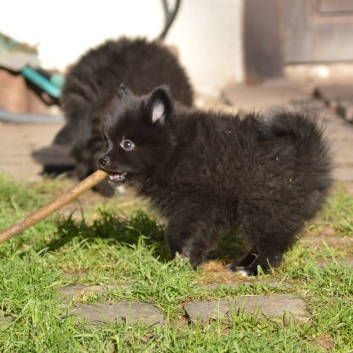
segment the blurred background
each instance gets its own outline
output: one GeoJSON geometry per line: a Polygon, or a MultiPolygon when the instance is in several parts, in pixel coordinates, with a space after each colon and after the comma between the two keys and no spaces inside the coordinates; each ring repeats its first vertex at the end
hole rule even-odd
{"type": "MultiPolygon", "coordinates": [[[[353,0],[181,0],[175,18],[164,39],[165,44],[172,47],[190,78],[196,94],[195,104],[202,107],[227,106],[236,111],[316,97],[345,118],[347,122],[353,122],[353,0]]],[[[117,39],[122,36],[147,38],[153,40],[159,37],[167,22],[166,5],[171,13],[176,6],[178,0],[102,0],[98,1],[68,0],[55,1],[33,0],[14,0],[1,2],[0,39],[0,121],[21,122],[32,122],[34,113],[36,123],[49,121],[60,124],[64,121],[60,107],[60,90],[67,68],[78,60],[87,50],[100,44],[109,39],[117,39]],[[43,81],[36,73],[50,80],[50,85],[43,81]],[[41,69],[33,73],[32,66],[41,69]]],[[[36,136],[31,142],[34,148],[49,145],[60,126],[55,131],[43,130],[46,139],[38,140],[36,136]]],[[[0,140],[6,141],[4,126],[0,131],[0,140]]],[[[39,134],[40,129],[37,125],[35,132],[39,134]]]]}
{"type": "MultiPolygon", "coordinates": [[[[253,84],[269,78],[285,76],[307,78],[353,77],[353,0],[206,0],[183,0],[175,19],[165,39],[165,43],[177,48],[182,65],[186,68],[196,92],[208,96],[219,96],[224,88],[232,84],[245,82],[253,84]]],[[[123,35],[131,37],[146,37],[152,40],[157,38],[164,27],[165,19],[162,0],[114,0],[84,1],[83,0],[52,2],[41,0],[14,0],[2,2],[0,32],[20,42],[24,42],[37,49],[40,66],[47,70],[56,70],[64,75],[67,66],[76,61],[84,52],[108,39],[117,38],[123,35]]],[[[168,0],[171,9],[175,4],[175,0],[168,0]]]]}
{"type": "MultiPolygon", "coordinates": [[[[131,37],[146,37],[152,40],[158,37],[164,26],[165,19],[162,0],[132,0],[128,1],[116,0],[84,1],[83,0],[52,2],[42,0],[20,1],[7,1],[2,4],[0,31],[18,41],[27,43],[37,48],[41,67],[52,70],[56,69],[63,73],[68,65],[76,61],[84,52],[108,39],[117,38],[124,35],[131,37]]],[[[178,49],[180,61],[186,69],[197,91],[211,95],[217,95],[222,87],[229,82],[243,80],[242,56],[242,9],[243,5],[241,0],[189,0],[182,1],[176,18],[166,37],[165,43],[173,45],[178,49]]],[[[172,9],[176,1],[168,0],[172,9]]]]}

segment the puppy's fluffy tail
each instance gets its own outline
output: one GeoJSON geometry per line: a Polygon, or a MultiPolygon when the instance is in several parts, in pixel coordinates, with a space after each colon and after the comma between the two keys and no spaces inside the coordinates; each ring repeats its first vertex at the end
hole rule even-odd
{"type": "Polygon", "coordinates": [[[287,144],[291,144],[294,148],[296,155],[296,160],[303,165],[301,167],[311,174],[315,178],[319,177],[326,184],[331,184],[332,162],[332,155],[327,138],[325,136],[325,131],[323,122],[314,114],[308,111],[303,110],[293,111],[281,109],[282,110],[272,111],[271,117],[259,128],[260,135],[265,139],[274,139],[279,138],[287,144]]]}
{"type": "Polygon", "coordinates": [[[329,149],[327,140],[324,136],[324,126],[322,122],[320,122],[316,116],[303,110],[299,111],[292,111],[278,110],[267,123],[268,125],[267,132],[273,137],[289,137],[294,145],[296,145],[298,152],[301,151],[304,153],[313,153],[316,155],[321,155],[325,156],[329,154],[329,149]]]}

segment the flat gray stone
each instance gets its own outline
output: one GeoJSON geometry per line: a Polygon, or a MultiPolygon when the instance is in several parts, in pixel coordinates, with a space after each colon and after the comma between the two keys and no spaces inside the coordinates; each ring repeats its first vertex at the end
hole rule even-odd
{"type": "Polygon", "coordinates": [[[327,101],[337,98],[342,99],[349,99],[353,98],[353,85],[351,84],[334,84],[330,85],[321,85],[315,88],[314,93],[313,92],[314,97],[324,99],[327,101]]]}
{"type": "Polygon", "coordinates": [[[307,322],[309,318],[304,300],[296,297],[292,294],[271,294],[273,295],[255,296],[242,296],[235,299],[228,299],[205,301],[194,303],[185,303],[184,308],[187,315],[193,323],[197,322],[198,320],[204,323],[208,323],[212,319],[222,319],[227,315],[231,316],[239,312],[244,314],[249,313],[254,314],[257,318],[266,317],[272,317],[281,318],[284,313],[289,313],[297,320],[307,322]]]}
{"type": "Polygon", "coordinates": [[[105,323],[127,322],[133,324],[140,322],[151,325],[164,325],[165,321],[161,310],[153,305],[148,303],[134,302],[114,302],[110,303],[106,302],[107,303],[81,304],[75,305],[71,312],[71,315],[77,316],[77,323],[87,322],[95,326],[105,323]]]}
{"type": "Polygon", "coordinates": [[[269,287],[276,288],[289,288],[293,287],[290,284],[282,282],[270,282],[258,281],[254,281],[252,282],[247,282],[227,283],[214,283],[203,286],[202,288],[206,290],[213,290],[222,287],[238,289],[241,285],[247,286],[254,285],[259,285],[257,286],[264,285],[268,285],[269,287]]]}
{"type": "Polygon", "coordinates": [[[337,108],[337,113],[344,117],[347,122],[353,123],[353,99],[349,101],[343,100],[344,101],[339,101],[337,108]]]}

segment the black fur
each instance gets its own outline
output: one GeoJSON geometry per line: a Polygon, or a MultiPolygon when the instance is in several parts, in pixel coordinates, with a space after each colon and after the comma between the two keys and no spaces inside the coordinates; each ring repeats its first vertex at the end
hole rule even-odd
{"type": "Polygon", "coordinates": [[[293,242],[306,221],[314,217],[324,201],[331,183],[331,161],[329,149],[324,139],[322,130],[311,116],[303,112],[279,110],[267,118],[254,114],[247,115],[244,119],[223,113],[185,108],[173,102],[166,87],[157,87],[150,95],[138,98],[124,88],[122,100],[112,104],[104,117],[102,126],[107,152],[99,159],[100,167],[111,175],[112,182],[118,185],[124,183],[132,184],[139,194],[149,198],[152,204],[169,220],[166,232],[166,238],[173,258],[177,252],[189,258],[194,269],[203,262],[208,252],[217,247],[218,236],[234,225],[241,223],[250,246],[249,252],[239,261],[229,265],[230,269],[234,271],[241,267],[244,275],[257,275],[257,266],[261,266],[265,272],[280,265],[284,253],[293,242]]]}
{"type": "MultiPolygon", "coordinates": [[[[149,42],[143,39],[130,40],[125,37],[116,41],[109,41],[102,45],[87,52],[68,72],[63,89],[61,100],[67,123],[54,139],[54,145],[73,145],[72,153],[76,163],[76,173],[81,181],[97,169],[97,160],[104,146],[100,133],[100,122],[103,111],[111,101],[119,86],[123,82],[137,94],[148,94],[154,87],[164,84],[168,84],[175,99],[188,106],[192,106],[193,93],[187,75],[175,56],[170,52],[168,48],[156,42],[149,42]]],[[[104,195],[109,196],[113,195],[114,191],[106,181],[97,186],[98,191],[104,195]]]]}

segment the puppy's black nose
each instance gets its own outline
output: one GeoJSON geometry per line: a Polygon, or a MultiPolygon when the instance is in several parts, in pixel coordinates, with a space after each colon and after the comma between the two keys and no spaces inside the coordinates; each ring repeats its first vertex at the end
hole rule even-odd
{"type": "Polygon", "coordinates": [[[103,167],[108,165],[110,161],[110,158],[107,156],[105,155],[99,158],[99,162],[100,166],[102,166],[103,167]]]}

